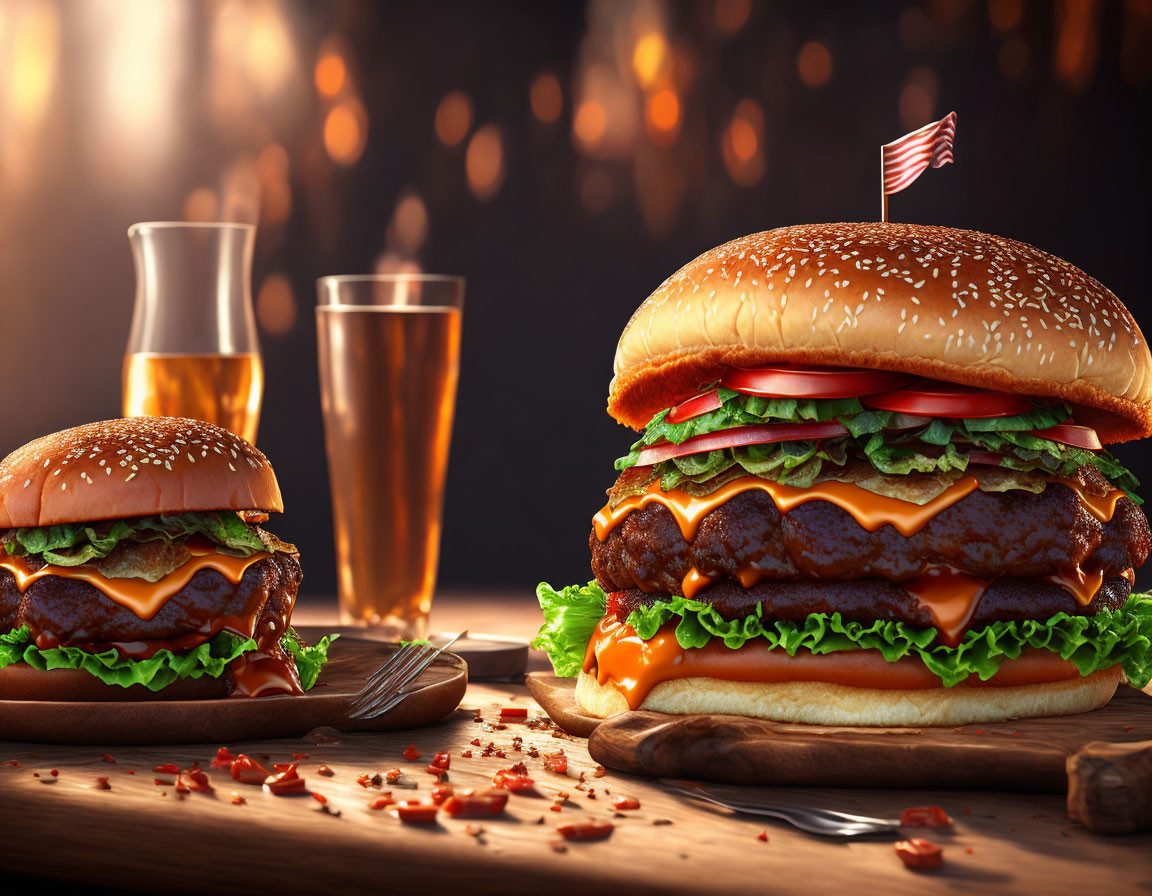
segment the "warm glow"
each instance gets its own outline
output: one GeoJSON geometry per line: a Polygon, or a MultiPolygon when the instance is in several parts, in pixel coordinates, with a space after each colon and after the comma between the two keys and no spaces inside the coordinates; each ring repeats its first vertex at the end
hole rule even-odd
{"type": "Polygon", "coordinates": [[[429,221],[426,205],[417,193],[409,193],[402,197],[396,206],[389,235],[398,249],[408,255],[415,255],[424,244],[428,233],[429,221]]]}
{"type": "Polygon", "coordinates": [[[11,22],[10,55],[1,89],[8,89],[16,124],[25,128],[34,126],[42,119],[52,93],[55,80],[59,35],[59,20],[54,6],[41,0],[33,4],[15,8],[11,22]]]}
{"type": "Polygon", "coordinates": [[[935,73],[925,66],[917,66],[911,70],[899,98],[899,118],[904,131],[912,131],[930,122],[936,117],[934,113],[938,89],[938,83],[935,73]]]}
{"type": "Polygon", "coordinates": [[[681,112],[679,99],[672,90],[660,90],[649,97],[646,106],[646,124],[650,135],[658,142],[668,142],[668,137],[674,137],[679,128],[681,119],[681,112]]]}
{"type": "Polygon", "coordinates": [[[1000,31],[1009,31],[1019,26],[1023,18],[1023,0],[988,0],[989,17],[994,27],[1000,31]]]}
{"type": "Polygon", "coordinates": [[[797,68],[800,79],[807,87],[814,88],[822,87],[830,81],[833,71],[833,62],[830,52],[822,43],[815,41],[809,41],[802,46],[797,57],[797,68]]]}
{"type": "Polygon", "coordinates": [[[545,123],[555,122],[559,117],[563,108],[563,93],[558,79],[550,73],[544,73],[537,76],[532,83],[530,91],[530,101],[532,110],[537,119],[545,123]]]}
{"type": "Polygon", "coordinates": [[[746,162],[754,157],[759,147],[759,143],[754,127],[744,118],[735,118],[730,125],[730,140],[733,152],[737,159],[746,162]]]}
{"type": "Polygon", "coordinates": [[[330,158],[343,165],[350,165],[357,161],[362,153],[366,142],[366,123],[363,108],[356,100],[346,100],[332,108],[325,119],[323,134],[325,148],[330,158]]]}
{"type": "Polygon", "coordinates": [[[725,130],[722,141],[722,152],[729,175],[735,183],[745,186],[752,186],[760,180],[766,167],[764,148],[765,119],[760,106],[752,99],[745,99],[738,104],[729,125],[725,130]]]}
{"type": "Polygon", "coordinates": [[[599,145],[605,134],[607,121],[604,107],[599,103],[593,100],[588,100],[581,103],[577,110],[573,123],[573,130],[578,140],[587,148],[593,148],[599,145]]]}
{"type": "Polygon", "coordinates": [[[337,52],[328,52],[321,56],[316,63],[314,74],[315,87],[322,96],[333,98],[339,95],[345,84],[347,75],[347,69],[343,58],[337,52]]]}
{"type": "Polygon", "coordinates": [[[500,188],[503,178],[503,141],[499,129],[493,125],[485,125],[476,131],[469,142],[465,159],[466,174],[469,186],[478,199],[486,200],[494,196],[500,188]]]}
{"type": "Polygon", "coordinates": [[[715,11],[715,16],[717,25],[721,31],[727,34],[735,34],[746,23],[751,11],[751,0],[717,0],[715,11]]]}
{"type": "Polygon", "coordinates": [[[652,31],[642,36],[635,44],[632,57],[633,70],[639,84],[646,88],[655,86],[668,67],[669,48],[666,39],[660,32],[652,31]]]}
{"type": "Polygon", "coordinates": [[[219,205],[216,192],[208,187],[202,187],[192,190],[186,197],[183,204],[183,217],[184,221],[201,223],[219,220],[219,205]]]}
{"type": "Polygon", "coordinates": [[[279,144],[273,143],[266,146],[257,157],[255,164],[260,183],[261,211],[260,223],[264,226],[279,226],[286,222],[291,213],[292,203],[292,192],[288,181],[289,165],[289,158],[286,150],[279,144]]]}
{"type": "Polygon", "coordinates": [[[258,291],[256,303],[256,312],[261,328],[272,335],[283,335],[291,330],[297,318],[297,305],[294,292],[288,279],[283,274],[273,273],[266,278],[258,291]]]}
{"type": "Polygon", "coordinates": [[[245,50],[250,76],[260,91],[266,95],[272,95],[284,86],[292,73],[294,61],[294,50],[288,29],[279,7],[266,2],[255,5],[251,10],[245,50]]]}
{"type": "Polygon", "coordinates": [[[473,106],[468,96],[460,91],[452,91],[444,96],[436,109],[434,125],[437,136],[445,146],[454,146],[463,141],[468,134],[473,122],[473,106]]]}

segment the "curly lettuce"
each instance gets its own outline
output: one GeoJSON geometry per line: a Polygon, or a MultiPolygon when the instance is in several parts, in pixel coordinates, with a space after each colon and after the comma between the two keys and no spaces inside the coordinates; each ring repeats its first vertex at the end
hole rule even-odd
{"type": "MultiPolygon", "coordinates": [[[[919,660],[949,688],[975,675],[984,681],[992,677],[1004,661],[1018,657],[1025,648],[1047,649],[1074,663],[1084,676],[1119,664],[1131,685],[1143,689],[1152,679],[1152,595],[1132,595],[1122,608],[1089,616],[1071,616],[1062,612],[1045,621],[998,622],[967,632],[955,648],[939,643],[935,628],[918,629],[901,622],[860,623],[844,620],[839,613],[812,613],[802,622],[763,619],[762,605],[744,619],[726,620],[708,604],[678,597],[635,609],[626,620],[640,638],[648,641],[667,623],[675,623],[675,635],[682,648],[699,648],[716,638],[732,650],[759,638],[792,656],[803,650],[818,655],[847,650],[876,649],[890,662],[909,656],[919,660]]],[[[557,675],[570,677],[580,672],[588,640],[607,607],[606,593],[594,581],[585,586],[571,586],[558,591],[543,582],[537,592],[546,621],[532,645],[546,651],[557,675]]]]}

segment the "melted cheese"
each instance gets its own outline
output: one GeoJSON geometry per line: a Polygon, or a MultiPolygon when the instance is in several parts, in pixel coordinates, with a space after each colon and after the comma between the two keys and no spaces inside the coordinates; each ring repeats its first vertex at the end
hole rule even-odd
{"type": "Polygon", "coordinates": [[[33,572],[24,559],[0,553],[0,569],[8,570],[15,577],[17,589],[22,593],[35,581],[46,576],[57,576],[82,581],[98,589],[111,600],[129,610],[142,620],[152,619],[170,598],[184,588],[200,570],[208,568],[218,571],[234,584],[239,583],[248,567],[271,555],[261,552],[245,558],[220,554],[208,548],[188,545],[193,556],[188,562],[154,583],[138,578],[108,578],[92,567],[65,567],[49,565],[33,572]]]}
{"type": "Polygon", "coordinates": [[[957,646],[967,630],[980,599],[990,582],[964,573],[949,567],[937,567],[926,570],[922,575],[902,585],[930,615],[942,643],[950,647],[957,646]]]}
{"type": "Polygon", "coordinates": [[[757,490],[769,493],[780,512],[785,513],[806,502],[820,500],[833,503],[849,513],[865,530],[874,531],[889,523],[907,538],[914,535],[936,515],[972,492],[979,486],[975,477],[965,476],[931,501],[922,505],[896,498],[876,494],[851,483],[829,481],[802,488],[750,476],[733,480],[709,495],[694,497],[679,489],[668,492],[661,491],[658,479],[642,494],[627,498],[614,508],[606,505],[594,517],[596,536],[601,542],[632,511],[652,503],[662,504],[673,514],[686,541],[693,541],[700,523],[707,514],[743,492],[757,490]]]}
{"type": "Polygon", "coordinates": [[[1072,480],[1060,480],[1060,483],[1076,492],[1081,502],[1090,513],[1102,522],[1110,521],[1115,512],[1118,501],[1125,496],[1125,492],[1119,489],[1111,489],[1104,497],[1086,492],[1082,486],[1072,480]]]}

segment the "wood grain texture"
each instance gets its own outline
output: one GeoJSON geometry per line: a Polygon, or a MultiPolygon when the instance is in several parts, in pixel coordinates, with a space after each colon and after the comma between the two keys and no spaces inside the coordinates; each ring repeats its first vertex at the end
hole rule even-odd
{"type": "MultiPolygon", "coordinates": [[[[331,648],[328,661],[315,687],[302,696],[281,695],[250,699],[228,699],[110,703],[68,703],[33,700],[0,700],[0,737],[10,740],[80,744],[152,744],[230,741],[255,738],[298,736],[322,725],[350,731],[412,728],[435,721],[455,709],[467,689],[467,668],[462,660],[451,654],[442,655],[419,679],[419,689],[380,719],[353,720],[347,716],[348,705],[367,677],[395,651],[396,645],[355,637],[355,630],[345,630],[331,648]]],[[[301,627],[300,634],[311,643],[331,630],[301,627]]]]}
{"type": "Polygon", "coordinates": [[[1068,798],[1068,815],[1095,832],[1106,834],[1125,834],[1152,828],[1152,740],[1138,743],[1091,743],[1067,759],[1067,772],[1069,781],[1068,798]]]}
{"type": "Polygon", "coordinates": [[[529,683],[540,704],[568,731],[590,729],[589,755],[609,768],[656,777],[691,777],[705,780],[799,786],[875,786],[901,788],[932,787],[1065,793],[1068,785],[1065,760],[1092,742],[1128,743],[1152,739],[1152,696],[1124,687],[1106,707],[1085,714],[950,728],[858,728],[799,725],[729,716],[674,716],[643,711],[630,712],[602,721],[583,716],[574,702],[572,681],[536,672],[529,683]]]}

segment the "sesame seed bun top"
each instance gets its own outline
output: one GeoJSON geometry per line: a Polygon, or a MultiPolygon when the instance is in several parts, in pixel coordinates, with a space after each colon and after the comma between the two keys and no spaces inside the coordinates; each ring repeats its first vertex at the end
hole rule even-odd
{"type": "Polygon", "coordinates": [[[978,232],[912,224],[844,223],[793,226],[746,236],[708,251],[668,278],[635,312],[619,340],[608,404],[609,413],[622,423],[640,430],[657,411],[680,402],[717,378],[726,367],[786,362],[894,370],[989,389],[1068,400],[1079,422],[1095,427],[1105,443],[1152,436],[1152,357],[1138,325],[1113,292],[1071,264],[1026,244],[978,232]]]}
{"type": "Polygon", "coordinates": [[[0,463],[0,528],[74,523],[166,513],[220,510],[283,511],[282,499],[276,477],[266,457],[249,443],[219,426],[184,418],[136,417],[92,423],[45,436],[17,449],[0,463]]]}

